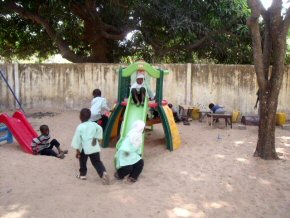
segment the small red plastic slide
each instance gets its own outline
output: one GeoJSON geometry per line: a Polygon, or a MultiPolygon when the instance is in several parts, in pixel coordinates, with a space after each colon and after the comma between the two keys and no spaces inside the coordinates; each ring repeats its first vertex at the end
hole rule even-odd
{"type": "Polygon", "coordinates": [[[18,142],[23,150],[28,153],[33,154],[31,146],[32,139],[38,136],[36,132],[28,121],[24,115],[24,114],[19,111],[16,111],[12,117],[11,117],[6,114],[0,114],[0,123],[2,123],[7,126],[10,131],[18,142]]]}

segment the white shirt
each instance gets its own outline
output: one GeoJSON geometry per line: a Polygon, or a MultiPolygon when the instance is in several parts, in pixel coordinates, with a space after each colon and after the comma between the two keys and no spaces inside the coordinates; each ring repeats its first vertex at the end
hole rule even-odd
{"type": "Polygon", "coordinates": [[[91,102],[91,116],[90,120],[93,121],[99,120],[101,117],[105,112],[110,110],[108,106],[107,107],[107,102],[105,98],[101,97],[95,97],[91,102]]]}

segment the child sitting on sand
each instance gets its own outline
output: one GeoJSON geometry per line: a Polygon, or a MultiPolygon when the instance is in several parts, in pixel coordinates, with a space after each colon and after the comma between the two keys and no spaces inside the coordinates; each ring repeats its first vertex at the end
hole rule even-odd
{"type": "Polygon", "coordinates": [[[80,112],[80,119],[82,123],[77,126],[72,142],[72,147],[76,149],[76,156],[79,160],[80,168],[79,170],[80,174],[76,177],[83,180],[86,180],[87,169],[86,165],[88,157],[90,158],[92,164],[96,170],[101,179],[102,177],[103,184],[109,184],[109,178],[105,168],[100,158],[100,149],[99,140],[102,140],[103,134],[102,128],[97,123],[89,121],[91,115],[91,111],[87,108],[83,108],[80,112]]]}
{"type": "Polygon", "coordinates": [[[136,82],[131,86],[131,90],[132,98],[134,102],[137,106],[140,106],[140,103],[143,107],[144,103],[146,94],[148,94],[150,98],[151,99],[155,98],[154,97],[151,91],[149,90],[144,81],[145,79],[144,71],[142,70],[138,70],[137,73],[136,82]]]}
{"type": "Polygon", "coordinates": [[[33,139],[32,142],[31,146],[34,154],[36,155],[37,154],[51,156],[57,157],[62,159],[66,156],[63,155],[69,153],[67,152],[69,151],[65,150],[64,151],[60,149],[60,143],[55,139],[51,140],[51,143],[50,140],[49,127],[46,125],[41,125],[40,128],[41,135],[36,138],[33,139]],[[56,147],[59,153],[57,154],[53,149],[54,145],[56,147]]]}
{"type": "Polygon", "coordinates": [[[141,156],[142,133],[143,133],[145,127],[145,123],[141,120],[138,120],[133,123],[133,127],[122,142],[115,156],[116,160],[116,165],[117,171],[115,174],[115,178],[121,180],[128,175],[129,175],[127,179],[130,182],[136,182],[143,169],[144,163],[144,162],[141,156]]]}

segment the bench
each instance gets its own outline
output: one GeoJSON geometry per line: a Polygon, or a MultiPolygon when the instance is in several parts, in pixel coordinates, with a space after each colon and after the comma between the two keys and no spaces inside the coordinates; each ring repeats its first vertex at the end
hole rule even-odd
{"type": "Polygon", "coordinates": [[[225,120],[225,124],[227,128],[228,123],[231,127],[232,129],[232,114],[220,114],[208,113],[207,116],[208,123],[212,126],[213,125],[213,121],[217,119],[223,119],[225,120]]]}
{"type": "Polygon", "coordinates": [[[179,113],[181,117],[182,120],[187,121],[192,120],[192,112],[194,108],[195,110],[195,107],[194,106],[186,105],[179,105],[179,113]]]}

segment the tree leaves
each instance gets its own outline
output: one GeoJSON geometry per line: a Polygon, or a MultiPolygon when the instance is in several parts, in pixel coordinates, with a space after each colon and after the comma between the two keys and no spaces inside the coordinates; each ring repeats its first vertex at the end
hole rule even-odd
{"type": "Polygon", "coordinates": [[[10,59],[14,57],[21,58],[26,58],[36,54],[40,58],[44,58],[51,54],[60,53],[68,59],[74,62],[118,62],[128,56],[144,57],[146,61],[171,62],[194,62],[198,59],[206,59],[220,63],[251,63],[251,51],[249,34],[246,22],[249,10],[244,0],[129,0],[67,0],[14,1],[2,0],[0,4],[1,27],[0,40],[0,48],[1,56],[10,59]],[[16,3],[23,8],[25,12],[30,13],[37,18],[27,18],[7,6],[12,3],[16,3]],[[130,40],[125,40],[126,33],[133,30],[135,33],[130,40]],[[41,22],[34,20],[41,18],[41,22]]]}

